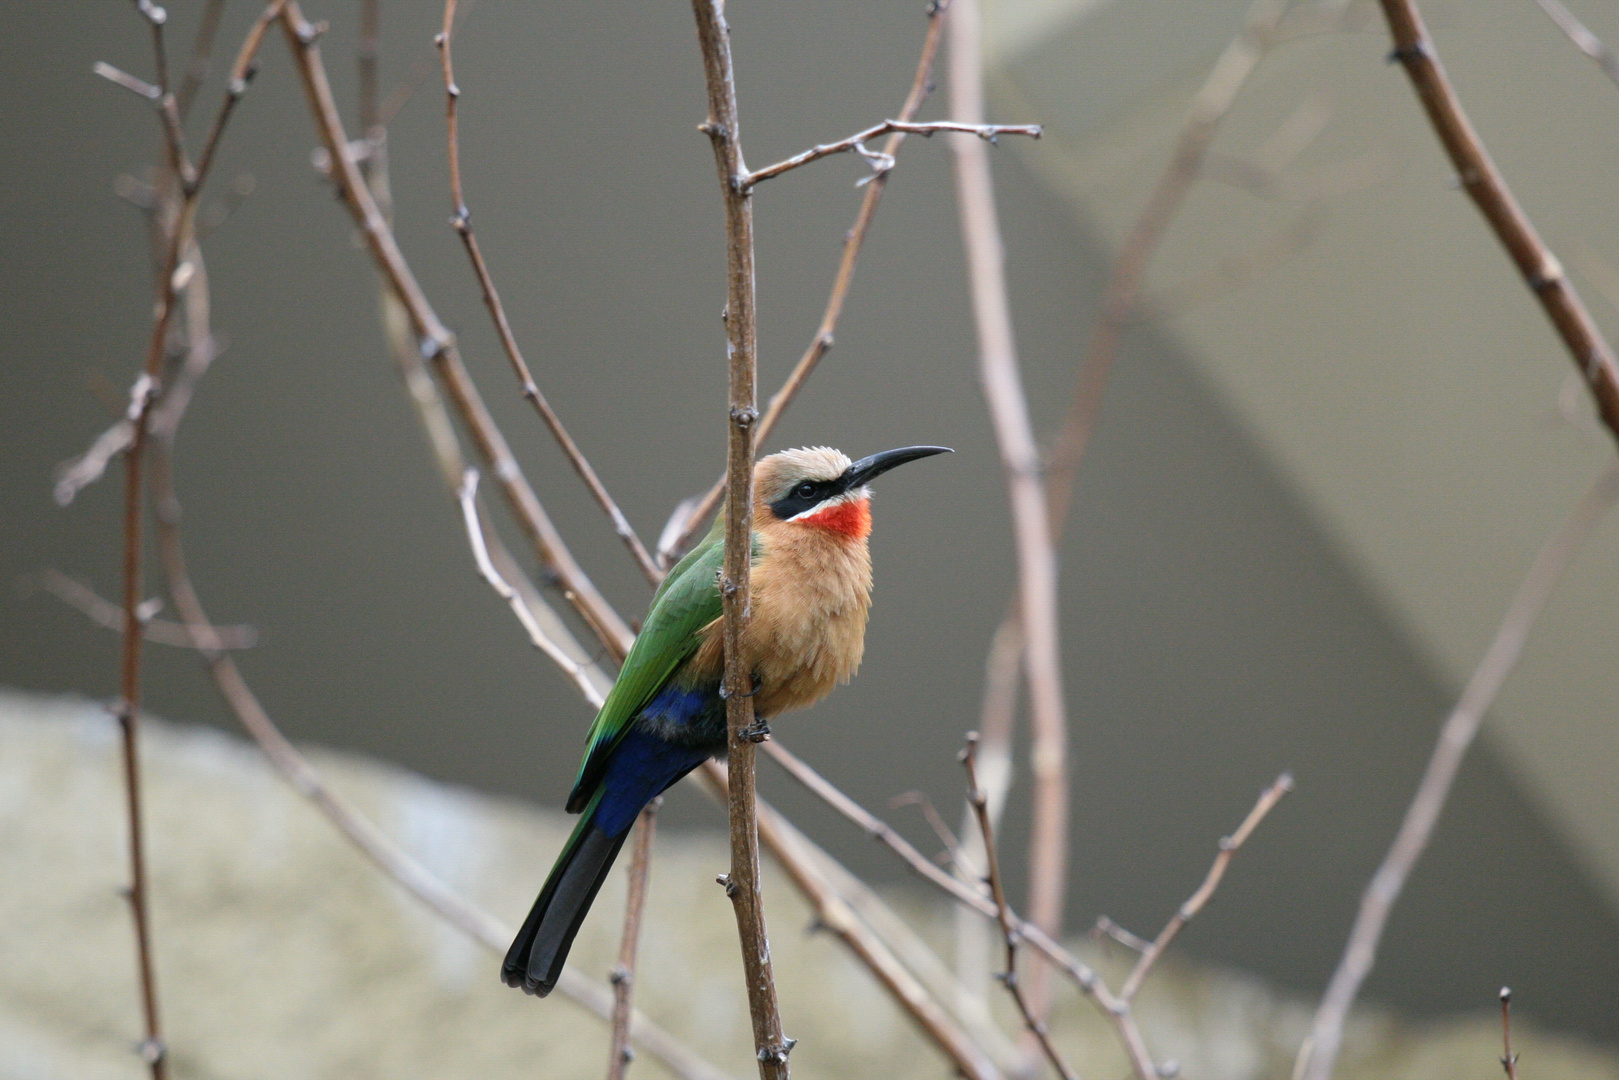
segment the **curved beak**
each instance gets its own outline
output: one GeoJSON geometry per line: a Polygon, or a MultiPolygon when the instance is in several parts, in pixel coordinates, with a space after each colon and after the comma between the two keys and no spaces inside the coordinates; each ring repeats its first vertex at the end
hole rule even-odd
{"type": "Polygon", "coordinates": [[[914,446],[889,450],[863,458],[852,463],[842,478],[845,491],[860,487],[884,473],[904,463],[943,453],[952,453],[953,449],[937,446],[914,446]]]}

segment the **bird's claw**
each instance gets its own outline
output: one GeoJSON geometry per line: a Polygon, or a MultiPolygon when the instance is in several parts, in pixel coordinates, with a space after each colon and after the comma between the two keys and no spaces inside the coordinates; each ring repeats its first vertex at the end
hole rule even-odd
{"type": "MultiPolygon", "coordinates": [[[[751,686],[750,690],[741,696],[745,698],[752,697],[757,694],[762,687],[762,678],[756,674],[751,675],[751,686]]],[[[722,681],[718,695],[721,700],[728,700],[731,696],[729,691],[722,681]]]]}
{"type": "Polygon", "coordinates": [[[768,741],[771,735],[771,730],[767,721],[759,720],[742,728],[737,733],[738,740],[756,744],[768,741]]]}

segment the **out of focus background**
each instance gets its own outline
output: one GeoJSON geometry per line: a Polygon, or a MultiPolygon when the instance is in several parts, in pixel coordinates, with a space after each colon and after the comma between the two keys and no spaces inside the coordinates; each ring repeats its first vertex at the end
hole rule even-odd
{"type": "MultiPolygon", "coordinates": [[[[1298,788],[1258,833],[1178,948],[1184,959],[1308,1000],[1320,991],[1447,712],[1535,553],[1611,457],[1558,340],[1448,170],[1372,6],[1356,2],[1333,28],[1281,44],[1264,59],[1219,132],[1209,166],[1153,260],[1081,473],[1060,582],[1074,790],[1068,926],[1081,931],[1102,914],[1145,934],[1169,917],[1264,783],[1291,769],[1298,788]]],[[[223,143],[208,213],[213,327],[225,345],[187,417],[176,461],[197,585],[215,620],[258,629],[237,662],[294,740],[380,759],[447,785],[557,809],[570,784],[591,713],[480,580],[380,331],[376,274],[310,155],[317,142],[283,43],[275,37],[223,143]]],[[[676,502],[711,483],[723,461],[723,246],[696,46],[686,5],[466,2],[456,47],[467,202],[535,377],[644,538],[654,539],[676,502]]],[[[823,705],[774,725],[783,742],[933,851],[922,815],[888,800],[920,790],[954,820],[963,786],[954,753],[977,719],[985,652],[1014,584],[1005,487],[980,393],[946,147],[914,138],[901,151],[832,349],[766,449],[829,443],[856,455],[910,443],[946,443],[957,454],[884,479],[875,505],[876,602],[863,672],[823,705]]],[[[150,331],[152,258],[141,213],[126,201],[159,151],[158,126],[141,102],[90,73],[96,60],[149,75],[145,25],[124,5],[8,4],[0,304],[8,356],[0,371],[0,686],[105,700],[116,694],[117,640],[40,587],[47,569],[117,594],[120,480],[105,480],[58,509],[52,480],[120,411],[150,331]]],[[[1540,621],[1393,920],[1365,996],[1392,1015],[1433,1023],[1488,1012],[1503,982],[1539,1028],[1600,1045],[1619,1045],[1618,523],[1608,521],[1569,571],[1540,621]]],[[[1046,125],[1040,142],[1003,141],[994,158],[1021,361],[1038,430],[1049,435],[1066,409],[1112,258],[1167,160],[1190,98],[1243,20],[1244,0],[985,0],[991,119],[1046,125]]],[[[1619,92],[1529,0],[1432,1],[1423,7],[1463,101],[1506,176],[1604,325],[1619,326],[1619,235],[1609,183],[1619,165],[1619,92]]],[[[592,577],[621,611],[639,616],[650,594],[606,523],[515,389],[448,221],[437,4],[383,4],[381,59],[398,236],[538,490],[592,577]]],[[[802,4],[731,4],[745,147],[755,167],[892,116],[905,95],[926,24],[920,2],[802,4]]],[[[756,199],[763,388],[774,389],[813,334],[866,166],[840,156],[764,184],[756,199]]],[[[765,765],[760,790],[867,880],[901,890],[905,871],[765,765]]],[[[146,707],[180,724],[233,726],[193,655],[151,647],[146,707]]],[[[311,5],[340,100],[353,110],[356,4],[311,5]]],[[[6,883],[50,870],[26,799],[5,802],[6,883]]],[[[518,920],[551,855],[499,867],[504,919],[518,920]]],[[[720,812],[684,788],[667,802],[666,836],[720,829],[720,812]]],[[[258,4],[230,3],[202,117],[258,4]]],[[[1619,41],[1619,12],[1590,0],[1570,5],[1605,40],[1619,41]]],[[[1026,830],[1027,771],[1020,758],[1006,835],[1026,830]]],[[[46,736],[0,727],[8,766],[46,736]]],[[[188,43],[200,4],[174,3],[171,40],[188,43]]],[[[155,897],[160,949],[187,931],[155,897]]],[[[6,937],[50,921],[46,891],[6,937]]],[[[1021,840],[1006,853],[1019,896],[1021,840]]]]}

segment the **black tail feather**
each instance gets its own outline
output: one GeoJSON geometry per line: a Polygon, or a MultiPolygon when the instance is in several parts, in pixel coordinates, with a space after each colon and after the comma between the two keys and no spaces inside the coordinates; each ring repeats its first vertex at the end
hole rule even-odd
{"type": "Polygon", "coordinates": [[[576,935],[629,832],[613,838],[592,823],[583,825],[570,841],[569,848],[558,861],[506,956],[502,971],[504,984],[544,997],[555,987],[576,935]]]}

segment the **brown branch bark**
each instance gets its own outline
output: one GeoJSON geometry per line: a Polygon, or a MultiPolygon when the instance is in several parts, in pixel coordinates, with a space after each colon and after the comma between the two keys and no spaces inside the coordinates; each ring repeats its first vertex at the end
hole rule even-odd
{"type": "Polygon", "coordinates": [[[1612,436],[1619,440],[1619,368],[1613,352],[1556,259],[1517,202],[1461,106],[1413,0],[1379,0],[1394,43],[1393,58],[1401,62],[1439,140],[1457,172],[1461,185],[1489,224],[1564,343],[1595,400],[1598,414],[1612,436]]]}
{"type": "Polygon", "coordinates": [[[1461,765],[1484,717],[1522,654],[1529,633],[1560,576],[1602,515],[1619,497],[1619,468],[1610,467],[1599,477],[1568,518],[1542,548],[1515,593],[1491,643],[1441,729],[1434,750],[1396,836],[1363,895],[1342,956],[1319,1005],[1295,1075],[1304,1080],[1329,1080],[1340,1048],[1346,1020],[1362,983],[1371,971],[1383,929],[1407,879],[1427,845],[1461,765]]]}
{"type": "Polygon", "coordinates": [[[627,890],[625,914],[618,961],[610,975],[613,997],[610,1057],[606,1080],[623,1080],[633,1055],[630,1043],[630,1027],[635,966],[649,873],[649,866],[657,812],[662,800],[660,795],[641,811],[636,827],[636,835],[628,870],[629,882],[627,890]]]}
{"type": "Polygon", "coordinates": [[[1503,1055],[1500,1060],[1508,1080],[1518,1080],[1517,1067],[1518,1055],[1512,1051],[1510,1015],[1511,991],[1509,987],[1503,986],[1499,993],[1501,1009],[1503,1048],[1503,1055]]]}
{"type": "Polygon", "coordinates": [[[163,1041],[151,933],[140,785],[138,734],[141,688],[141,648],[145,635],[141,623],[143,482],[153,406],[161,391],[165,362],[179,294],[197,267],[183,273],[181,258],[192,238],[198,197],[222,134],[246,81],[235,74],[248,69],[262,41],[261,19],[241,46],[226,95],[214,122],[202,157],[194,167],[186,154],[180,130],[179,109],[169,85],[164,39],[165,12],[145,0],[135,6],[151,27],[156,71],[157,104],[172,181],[173,203],[162,225],[166,228],[154,319],[142,371],[133,388],[127,415],[129,439],[125,453],[125,481],[123,519],[123,644],[120,657],[120,697],[115,711],[120,725],[132,881],[128,895],[133,916],[145,1037],[138,1050],[155,1080],[167,1080],[167,1050],[163,1041]]]}
{"type": "Polygon", "coordinates": [[[281,19],[315,122],[332,167],[332,176],[372,255],[406,311],[423,354],[430,357],[449,396],[483,460],[499,485],[513,514],[532,543],[540,560],[557,576],[568,599],[618,659],[624,656],[634,635],[578,565],[527,480],[466,369],[453,335],[440,321],[410,269],[353,158],[320,53],[317,28],[306,21],[296,2],[287,2],[281,19]]]}
{"type": "MultiPolygon", "coordinates": [[[[868,184],[853,226],[847,231],[830,294],[813,338],[780,389],[771,398],[756,431],[756,444],[763,444],[821,359],[831,347],[852,280],[857,260],[890,176],[886,171],[873,176],[868,184]]],[[[913,119],[931,91],[933,68],[939,46],[949,0],[935,0],[928,7],[928,28],[910,89],[897,117],[907,122],[913,119]]],[[[721,476],[691,511],[669,544],[660,544],[659,559],[668,566],[696,540],[725,493],[725,477],[721,476]]],[[[898,130],[890,135],[880,153],[893,159],[906,136],[898,130]]]]}
{"type": "MultiPolygon", "coordinates": [[[[978,343],[980,374],[1009,486],[1019,574],[1018,607],[1025,642],[1024,659],[1030,694],[1031,726],[1031,769],[1034,788],[1029,856],[1029,919],[1054,938],[1060,937],[1067,872],[1069,787],[1066,757],[1067,735],[1059,640],[1058,573],[1039,455],[1021,382],[1006,287],[1003,251],[986,146],[968,135],[952,139],[956,165],[956,187],[978,343]]],[[[977,0],[955,0],[951,17],[951,112],[959,122],[982,123],[983,95],[977,0]]],[[[1035,965],[1027,992],[1036,1016],[1044,1018],[1050,1004],[1042,967],[1035,965]]]]}
{"type": "MultiPolygon", "coordinates": [[[[818,860],[833,860],[778,812],[763,802],[758,805],[758,828],[762,839],[814,912],[817,924],[833,933],[872,973],[924,1034],[950,1060],[960,1075],[978,1080],[996,1080],[1001,1074],[985,1052],[960,1028],[879,936],[858,918],[849,901],[816,865],[818,860]]],[[[711,761],[704,766],[704,777],[724,800],[730,793],[727,766],[711,761]]],[[[767,753],[781,749],[773,740],[764,744],[767,753]]]]}
{"type": "Polygon", "coordinates": [[[503,349],[518,381],[522,396],[529,401],[607,517],[650,584],[658,585],[662,572],[538,386],[524,358],[471,225],[471,214],[465,202],[461,173],[458,131],[460,90],[454,78],[452,52],[457,0],[445,0],[442,28],[435,41],[439,50],[446,100],[447,155],[452,203],[452,226],[462,241],[503,349]]]}
{"type": "Polygon", "coordinates": [[[707,90],[708,116],[701,128],[711,140],[724,204],[728,286],[725,312],[729,377],[727,476],[723,567],[720,584],[723,609],[724,683],[727,711],[731,869],[723,883],[736,913],[761,1080],[784,1080],[789,1074],[788,1057],[795,1041],[784,1036],[775,990],[759,876],[755,746],[762,734],[755,727],[752,674],[741,647],[742,632],[749,615],[752,544],[752,478],[756,408],[757,334],[751,197],[741,182],[749,174],[742,155],[729,34],[721,0],[692,0],[707,90]]]}

